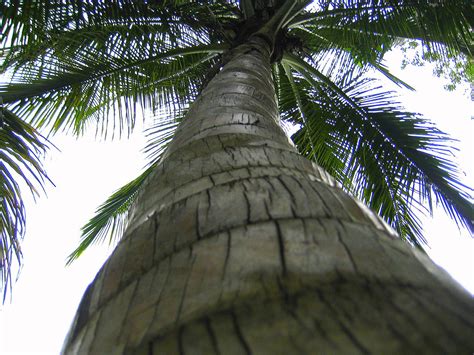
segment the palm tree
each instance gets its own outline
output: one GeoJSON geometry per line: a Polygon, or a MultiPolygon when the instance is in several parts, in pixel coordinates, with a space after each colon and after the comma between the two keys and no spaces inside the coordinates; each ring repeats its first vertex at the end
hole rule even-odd
{"type": "MultiPolygon", "coordinates": [[[[399,1],[179,1],[156,2],[108,1],[7,2],[2,5],[3,71],[12,70],[13,81],[1,90],[5,116],[37,128],[79,133],[94,123],[98,134],[131,132],[138,107],[163,110],[148,132],[150,163],[144,173],[112,195],[84,228],[82,243],[70,257],[71,261],[93,242],[118,233],[121,238],[115,250],[86,291],[65,344],[65,353],[229,353],[329,353],[472,352],[473,305],[470,296],[412,246],[424,243],[415,210],[438,200],[452,217],[472,230],[472,206],[449,158],[449,138],[421,117],[404,111],[394,99],[364,74],[374,69],[399,85],[409,86],[389,73],[382,63],[383,55],[402,39],[416,39],[441,58],[471,54],[472,9],[467,1],[434,3],[399,1]],[[296,127],[290,143],[282,127],[289,123],[296,127]],[[361,198],[377,215],[356,200],[361,198]]],[[[12,223],[23,218],[13,204],[6,215],[12,223]]],[[[12,231],[3,227],[2,232],[12,240],[12,231]]],[[[33,173],[45,176],[39,166],[33,173]]]]}

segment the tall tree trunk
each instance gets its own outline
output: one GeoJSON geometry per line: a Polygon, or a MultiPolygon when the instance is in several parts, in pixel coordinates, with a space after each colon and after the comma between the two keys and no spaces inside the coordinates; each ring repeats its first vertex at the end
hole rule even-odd
{"type": "Polygon", "coordinates": [[[272,80],[268,45],[257,37],[234,50],[232,59],[210,83],[189,111],[166,155],[139,198],[124,237],[85,293],[64,348],[64,353],[123,354],[229,354],[252,353],[260,354],[439,353],[471,354],[474,349],[472,299],[449,276],[421,254],[398,239],[376,215],[344,193],[322,169],[299,156],[278,124],[279,117],[272,80]]]}

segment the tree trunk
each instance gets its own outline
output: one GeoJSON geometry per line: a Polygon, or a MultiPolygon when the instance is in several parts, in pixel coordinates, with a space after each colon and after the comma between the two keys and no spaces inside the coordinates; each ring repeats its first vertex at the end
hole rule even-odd
{"type": "Polygon", "coordinates": [[[134,209],[129,226],[122,240],[86,291],[63,349],[65,353],[118,354],[262,354],[443,353],[470,354],[474,351],[473,322],[474,307],[471,296],[426,257],[403,242],[373,213],[342,191],[331,177],[320,168],[298,155],[280,127],[267,44],[257,37],[235,50],[231,60],[209,84],[192,107],[180,127],[161,164],[150,178],[134,209]]]}

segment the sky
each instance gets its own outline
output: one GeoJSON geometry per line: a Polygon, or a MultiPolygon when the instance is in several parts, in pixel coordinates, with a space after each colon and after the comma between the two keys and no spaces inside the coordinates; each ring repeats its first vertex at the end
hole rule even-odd
{"type": "MultiPolygon", "coordinates": [[[[25,194],[27,210],[27,233],[23,245],[24,263],[19,279],[14,285],[12,301],[0,306],[0,354],[58,354],[85,288],[92,280],[112,249],[106,245],[91,248],[70,267],[64,267],[66,257],[77,245],[80,235],[80,229],[94,213],[95,209],[118,188],[136,177],[145,163],[139,150],[146,144],[139,128],[131,139],[112,142],[101,142],[94,139],[93,133],[78,140],[61,135],[54,136],[52,141],[61,151],[53,149],[46,159],[46,170],[57,186],[48,186],[47,196],[43,196],[35,202],[25,194]]],[[[436,122],[440,128],[460,140],[456,156],[465,175],[463,181],[470,186],[474,186],[473,157],[474,126],[471,118],[474,114],[474,105],[464,87],[454,93],[445,92],[440,81],[433,78],[429,68],[408,68],[400,72],[396,66],[391,70],[419,90],[414,93],[405,91],[401,99],[409,110],[422,113],[436,122]]],[[[430,244],[429,255],[472,293],[474,293],[474,242],[465,231],[461,234],[455,224],[440,211],[436,211],[434,218],[425,220],[425,232],[430,244]]],[[[398,61],[395,53],[389,61],[398,61]]]]}

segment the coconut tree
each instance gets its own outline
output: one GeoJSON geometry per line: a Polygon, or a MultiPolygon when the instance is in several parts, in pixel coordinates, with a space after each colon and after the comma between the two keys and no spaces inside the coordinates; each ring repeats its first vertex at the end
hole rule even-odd
{"type": "Polygon", "coordinates": [[[410,86],[392,75],[382,63],[383,55],[401,40],[416,39],[441,59],[471,55],[472,9],[467,1],[432,3],[413,1],[175,1],[155,2],[113,1],[6,2],[2,7],[3,70],[12,70],[13,81],[1,90],[6,115],[39,128],[80,134],[89,126],[95,126],[99,135],[127,134],[133,129],[139,106],[159,113],[148,132],[150,164],[144,172],[109,198],[83,230],[82,244],[69,256],[71,261],[93,242],[118,234],[121,241],[86,291],[64,347],[64,353],[335,353],[472,352],[473,304],[469,295],[414,247],[424,242],[416,212],[437,200],[456,221],[472,229],[472,205],[450,159],[450,139],[420,116],[403,110],[392,95],[366,76],[369,71],[379,72],[400,86],[410,86]],[[289,141],[285,126],[294,131],[289,141]]]}

